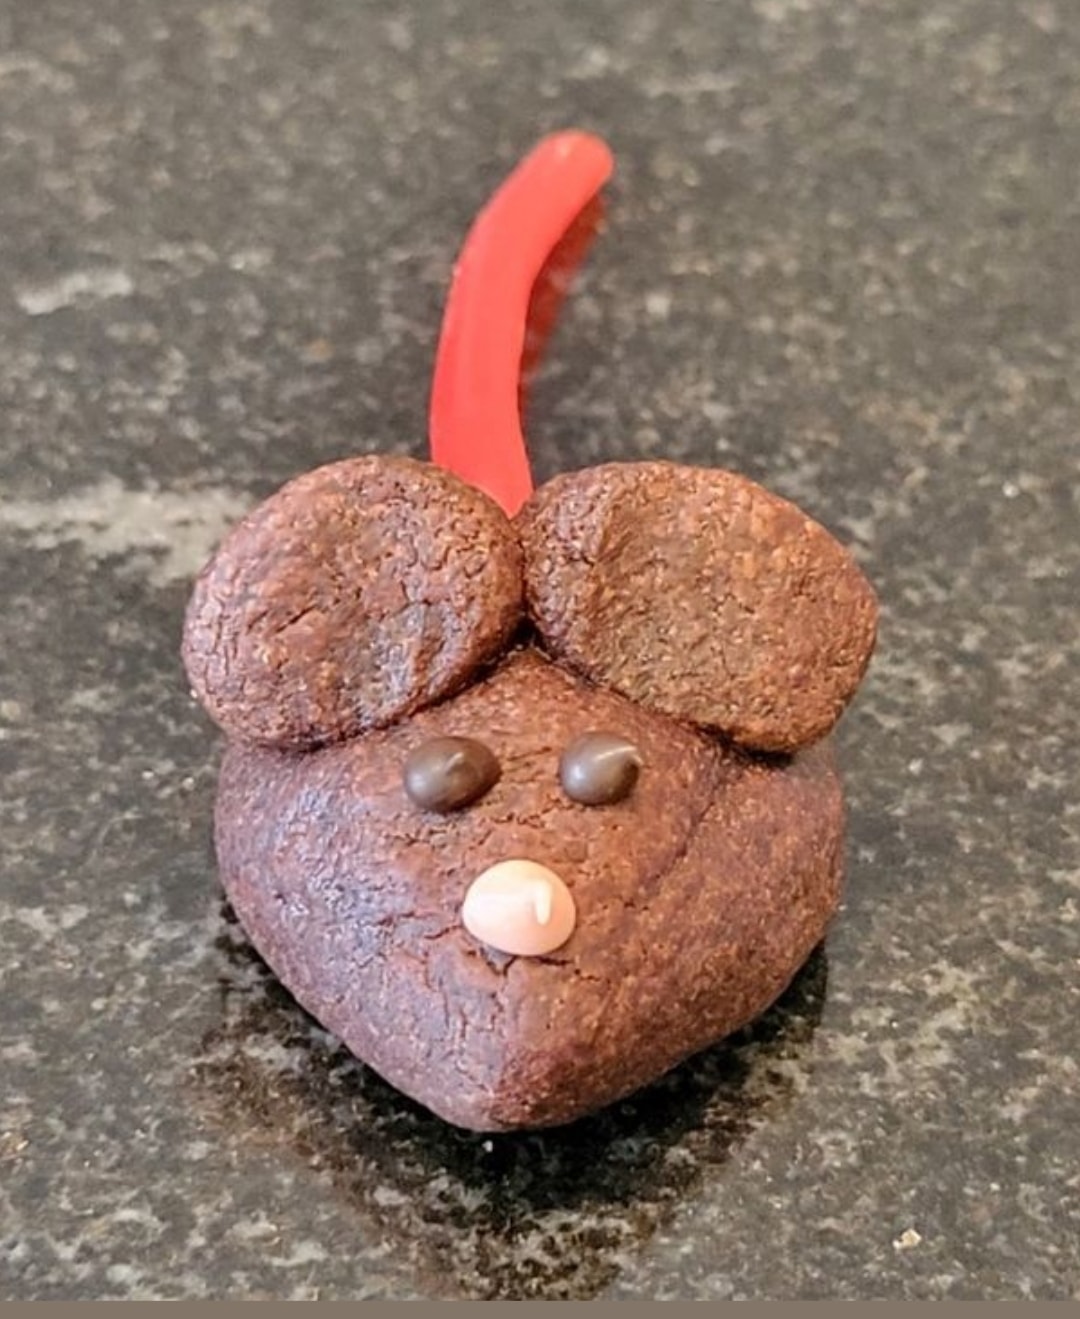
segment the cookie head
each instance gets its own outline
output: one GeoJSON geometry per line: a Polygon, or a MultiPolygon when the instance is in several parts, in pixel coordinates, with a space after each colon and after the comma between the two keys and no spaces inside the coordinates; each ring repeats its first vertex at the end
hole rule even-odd
{"type": "Polygon", "coordinates": [[[196,583],[185,619],[183,654],[192,689],[213,718],[233,737],[282,748],[301,749],[332,743],[390,723],[460,688],[505,646],[520,617],[521,569],[517,537],[503,513],[485,495],[438,468],[405,458],[367,457],[324,466],[288,483],[231,531],[196,583]]]}
{"type": "Polygon", "coordinates": [[[824,932],[839,890],[841,804],[826,742],[788,760],[751,758],[703,732],[574,674],[525,644],[457,694],[385,727],[301,755],[233,741],[225,756],[215,817],[220,874],[240,921],[265,959],[304,1007],[390,1082],[454,1123],[484,1131],[568,1122],[635,1089],[753,1017],[781,991],[824,932]],[[442,772],[462,743],[480,742],[499,768],[464,805],[414,789],[416,758],[442,772]],[[617,775],[596,765],[610,749],[617,775]]]}

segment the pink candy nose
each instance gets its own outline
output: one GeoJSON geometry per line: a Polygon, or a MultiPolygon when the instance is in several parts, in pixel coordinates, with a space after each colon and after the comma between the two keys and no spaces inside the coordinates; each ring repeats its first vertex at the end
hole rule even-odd
{"type": "Polygon", "coordinates": [[[537,863],[520,858],[497,863],[479,875],[468,888],[462,908],[464,926],[475,938],[501,952],[523,956],[536,956],[552,952],[568,940],[576,924],[576,909],[570,890],[555,872],[537,863]]]}

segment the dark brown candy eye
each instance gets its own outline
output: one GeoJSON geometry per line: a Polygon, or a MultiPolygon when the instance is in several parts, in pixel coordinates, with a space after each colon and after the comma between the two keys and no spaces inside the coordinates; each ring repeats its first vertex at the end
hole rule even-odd
{"type": "Polygon", "coordinates": [[[413,750],[406,759],[403,774],[406,793],[413,802],[423,809],[443,813],[458,810],[475,802],[494,786],[501,774],[497,758],[486,745],[473,739],[453,736],[441,736],[426,741],[413,750]]]}
{"type": "Polygon", "coordinates": [[[637,748],[621,735],[605,731],[591,731],[577,738],[566,747],[560,760],[559,774],[563,789],[572,800],[585,805],[600,805],[618,802],[629,795],[637,781],[642,764],[642,758],[637,748]]]}

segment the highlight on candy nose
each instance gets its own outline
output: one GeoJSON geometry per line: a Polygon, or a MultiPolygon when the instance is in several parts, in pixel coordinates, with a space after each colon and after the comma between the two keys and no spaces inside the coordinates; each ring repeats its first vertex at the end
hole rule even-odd
{"type": "Polygon", "coordinates": [[[462,921],[471,935],[497,951],[520,956],[537,956],[553,952],[570,938],[576,923],[576,909],[572,895],[563,880],[551,869],[527,859],[509,859],[495,864],[480,874],[469,887],[462,906],[462,921]]]}

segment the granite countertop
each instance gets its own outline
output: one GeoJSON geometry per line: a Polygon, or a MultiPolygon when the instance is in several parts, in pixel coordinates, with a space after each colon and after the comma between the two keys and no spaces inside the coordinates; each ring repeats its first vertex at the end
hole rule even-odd
{"type": "Polygon", "coordinates": [[[407,4],[404,0],[236,0],[176,5],[0,0],[0,583],[4,639],[0,685],[0,985],[0,1296],[5,1298],[238,1297],[311,1298],[1064,1298],[1080,1296],[1080,726],[1077,475],[1080,229],[1080,7],[1063,0],[802,0],[407,4]],[[270,979],[222,904],[208,839],[219,739],[189,697],[176,651],[191,576],[229,522],[295,472],[359,451],[423,452],[427,384],[447,273],[475,206],[540,132],[571,123],[607,135],[620,159],[607,220],[533,394],[528,422],[538,475],[600,459],[662,455],[737,468],[798,501],[853,545],[884,601],[879,655],[839,734],[850,808],[846,902],[830,937],[785,998],[758,1026],[600,1118],[545,1136],[482,1138],[444,1128],[353,1062],[270,979]]]}

